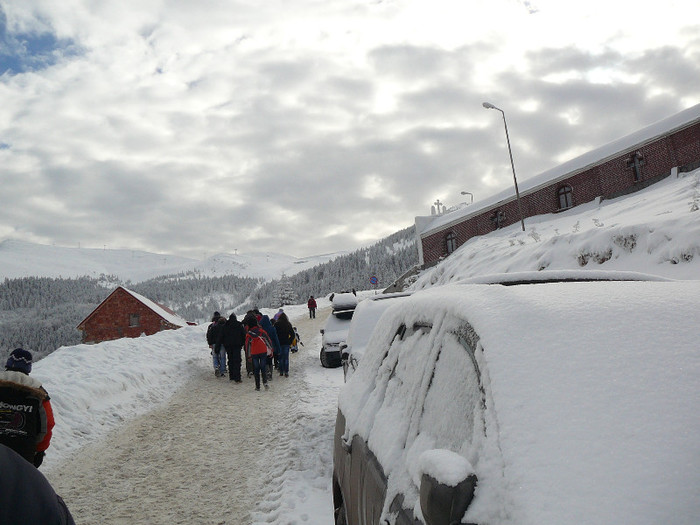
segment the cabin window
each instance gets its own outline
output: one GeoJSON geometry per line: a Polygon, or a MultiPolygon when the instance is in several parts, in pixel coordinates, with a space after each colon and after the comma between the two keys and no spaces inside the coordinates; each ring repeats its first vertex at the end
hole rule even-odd
{"type": "Polygon", "coordinates": [[[129,326],[132,327],[138,327],[140,324],[140,318],[139,314],[130,314],[129,317],[129,326]]]}
{"type": "Polygon", "coordinates": [[[573,191],[571,186],[566,185],[558,188],[558,195],[559,209],[564,210],[573,207],[573,191]]]}
{"type": "Polygon", "coordinates": [[[446,237],[446,250],[448,255],[454,252],[457,248],[457,243],[456,234],[453,232],[449,232],[446,237]]]}

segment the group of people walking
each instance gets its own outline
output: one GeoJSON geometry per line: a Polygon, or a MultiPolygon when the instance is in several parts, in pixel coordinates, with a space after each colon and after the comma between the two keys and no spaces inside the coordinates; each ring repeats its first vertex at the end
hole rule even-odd
{"type": "Polygon", "coordinates": [[[261,384],[265,389],[269,388],[268,382],[272,380],[274,370],[278,370],[280,377],[289,377],[289,354],[297,350],[299,344],[303,345],[297,331],[281,308],[271,320],[268,315],[264,315],[256,308],[247,312],[241,323],[233,312],[227,319],[215,311],[207,331],[207,341],[212,352],[214,370],[217,377],[225,377],[228,369],[228,379],[237,383],[242,383],[241,370],[242,360],[241,351],[244,351],[247,375],[254,375],[256,390],[260,390],[261,384]]]}

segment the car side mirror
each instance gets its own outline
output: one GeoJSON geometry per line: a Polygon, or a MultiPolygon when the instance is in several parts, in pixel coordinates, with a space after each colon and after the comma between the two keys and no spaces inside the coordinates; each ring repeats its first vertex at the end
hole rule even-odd
{"type": "Polygon", "coordinates": [[[432,465],[438,465],[438,471],[442,464],[452,465],[453,469],[450,473],[454,474],[454,466],[459,465],[463,466],[459,479],[439,480],[432,473],[436,469],[428,468],[422,468],[422,472],[420,487],[420,502],[422,514],[427,525],[447,525],[460,524],[463,516],[474,497],[475,489],[477,485],[477,478],[469,462],[463,457],[453,452],[445,450],[436,450],[427,452],[439,453],[439,459],[437,463],[431,460],[432,465]]]}

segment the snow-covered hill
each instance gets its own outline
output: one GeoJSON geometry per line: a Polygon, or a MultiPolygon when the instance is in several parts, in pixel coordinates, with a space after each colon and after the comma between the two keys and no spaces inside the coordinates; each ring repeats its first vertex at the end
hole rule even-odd
{"type": "Polygon", "coordinates": [[[114,275],[123,281],[141,282],[159,276],[193,272],[201,276],[216,277],[227,275],[268,279],[278,279],[282,274],[291,275],[331,260],[346,252],[341,252],[300,258],[274,253],[217,254],[202,260],[131,250],[93,249],[60,247],[36,244],[18,240],[0,241],[0,278],[42,277],[67,278],[86,276],[114,275]]]}

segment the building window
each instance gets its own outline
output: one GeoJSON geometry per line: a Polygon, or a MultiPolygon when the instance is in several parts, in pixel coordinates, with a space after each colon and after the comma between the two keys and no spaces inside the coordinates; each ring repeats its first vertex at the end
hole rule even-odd
{"type": "Polygon", "coordinates": [[[502,210],[498,210],[493,213],[493,214],[490,218],[490,219],[494,225],[495,229],[500,229],[504,225],[506,217],[505,212],[501,211],[502,210]]]}
{"type": "Polygon", "coordinates": [[[132,327],[138,327],[140,324],[140,318],[139,314],[130,314],[129,317],[129,326],[132,327]]]}
{"type": "Polygon", "coordinates": [[[627,159],[627,168],[633,171],[634,181],[635,182],[641,181],[642,171],[642,167],[646,164],[643,155],[638,151],[637,151],[627,159]]]}
{"type": "Polygon", "coordinates": [[[564,210],[573,207],[573,191],[571,186],[566,185],[558,188],[558,195],[559,209],[564,210]]]}
{"type": "Polygon", "coordinates": [[[447,253],[448,255],[454,252],[457,248],[457,243],[456,234],[453,232],[449,232],[446,237],[446,247],[447,253]]]}

